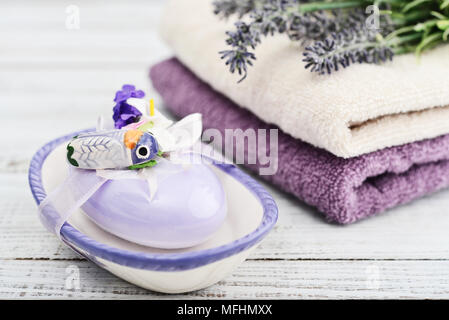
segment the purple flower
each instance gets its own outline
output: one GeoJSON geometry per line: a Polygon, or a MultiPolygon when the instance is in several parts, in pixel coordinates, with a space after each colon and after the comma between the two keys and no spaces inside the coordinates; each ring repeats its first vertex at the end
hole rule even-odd
{"type": "Polygon", "coordinates": [[[113,119],[115,124],[115,128],[119,129],[131,123],[138,121],[143,114],[136,108],[128,104],[127,101],[128,98],[143,98],[146,94],[141,90],[136,90],[134,85],[122,85],[122,90],[116,92],[114,101],[116,104],[113,109],[113,119]]]}

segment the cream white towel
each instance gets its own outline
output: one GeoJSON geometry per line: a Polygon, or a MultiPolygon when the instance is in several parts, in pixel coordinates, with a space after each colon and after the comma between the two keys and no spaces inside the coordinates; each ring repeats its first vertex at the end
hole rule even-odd
{"type": "Polygon", "coordinates": [[[356,156],[387,147],[438,136],[449,132],[449,45],[435,49],[423,55],[419,60],[413,55],[396,56],[393,62],[382,65],[357,64],[328,76],[319,76],[304,69],[301,51],[297,45],[289,41],[284,34],[265,39],[255,52],[257,57],[254,67],[250,68],[247,79],[238,84],[239,76],[230,74],[217,52],[227,48],[225,31],[233,29],[233,21],[222,21],[212,13],[212,0],[169,0],[163,15],[161,26],[161,34],[180,60],[203,80],[241,106],[248,109],[266,122],[275,124],[288,134],[345,158],[356,156]]]}

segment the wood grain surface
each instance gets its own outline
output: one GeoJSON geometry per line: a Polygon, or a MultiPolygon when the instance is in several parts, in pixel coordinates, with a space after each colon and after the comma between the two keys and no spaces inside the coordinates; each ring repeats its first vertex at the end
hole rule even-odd
{"type": "Polygon", "coordinates": [[[279,223],[246,261],[231,275],[217,284],[206,289],[183,295],[164,295],[141,289],[118,278],[81,258],[44,230],[38,221],[36,207],[27,183],[27,170],[32,155],[41,145],[62,134],[93,126],[99,113],[110,114],[114,92],[124,83],[132,83],[155,97],[157,107],[164,106],[153,90],[147,76],[150,66],[172,54],[157,36],[158,20],[164,1],[76,1],[80,14],[80,29],[66,29],[67,7],[74,3],[66,1],[19,1],[5,0],[0,6],[0,106],[1,110],[0,135],[0,292],[0,298],[81,299],[90,298],[151,299],[248,298],[253,299],[292,298],[298,299],[355,298],[449,298],[449,191],[444,191],[350,226],[343,227],[326,223],[319,213],[294,198],[265,184],[274,195],[280,210],[279,223]],[[67,288],[66,280],[71,267],[79,271],[80,288],[67,288]]]}

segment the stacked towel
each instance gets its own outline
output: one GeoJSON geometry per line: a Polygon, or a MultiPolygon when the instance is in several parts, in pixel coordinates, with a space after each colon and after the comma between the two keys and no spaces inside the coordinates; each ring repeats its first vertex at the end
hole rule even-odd
{"type": "MultiPolygon", "coordinates": [[[[250,68],[248,78],[237,84],[238,76],[230,74],[217,52],[226,48],[224,31],[233,29],[233,21],[221,21],[213,14],[211,0],[170,0],[163,16],[161,34],[178,58],[163,62],[153,67],[150,75],[154,85],[174,113],[182,117],[193,112],[203,113],[204,128],[216,128],[225,136],[225,129],[280,129],[277,173],[263,177],[324,213],[329,220],[344,224],[352,222],[449,186],[449,134],[449,84],[449,45],[429,51],[418,63],[413,55],[396,56],[394,62],[379,66],[366,64],[356,65],[329,76],[319,76],[303,69],[299,49],[282,35],[266,39],[255,51],[257,58],[254,67],[250,68]]],[[[261,164],[246,164],[251,170],[259,170],[261,164]]]]}
{"type": "MultiPolygon", "coordinates": [[[[329,220],[344,224],[350,223],[449,186],[449,135],[385,149],[349,159],[338,157],[325,150],[316,147],[281,132],[278,138],[279,147],[278,154],[278,171],[273,175],[260,176],[277,185],[282,189],[293,194],[307,203],[318,208],[329,220]]],[[[154,87],[161,95],[169,108],[177,115],[182,117],[194,112],[202,112],[204,128],[216,128],[224,135],[224,129],[269,129],[277,127],[265,123],[248,111],[240,107],[199,79],[176,59],[171,59],[155,65],[151,70],[150,75],[154,87]]],[[[256,170],[260,168],[260,164],[248,165],[249,169],[256,170]]]]}
{"type": "Polygon", "coordinates": [[[310,144],[323,148],[340,157],[352,157],[387,147],[435,137],[449,132],[449,45],[429,51],[418,62],[414,55],[396,56],[393,63],[381,65],[357,64],[328,76],[320,76],[304,69],[299,48],[284,35],[266,38],[255,50],[257,59],[243,82],[237,83],[239,76],[230,74],[218,52],[227,49],[225,31],[234,29],[232,19],[226,22],[213,15],[212,0],[169,0],[162,19],[161,34],[165,41],[174,51],[179,60],[190,69],[201,79],[242,107],[247,108],[265,122],[274,124],[287,133],[310,144]]]}

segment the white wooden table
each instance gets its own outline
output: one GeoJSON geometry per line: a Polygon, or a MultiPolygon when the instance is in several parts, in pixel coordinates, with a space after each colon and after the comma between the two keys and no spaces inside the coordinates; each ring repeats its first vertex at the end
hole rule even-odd
{"type": "Polygon", "coordinates": [[[157,36],[157,24],[163,1],[46,1],[3,1],[0,5],[0,138],[0,298],[136,298],[140,299],[205,298],[449,298],[449,191],[444,191],[370,219],[345,227],[327,224],[316,211],[288,195],[267,186],[273,193],[280,209],[279,223],[252,255],[230,276],[212,287],[185,295],[173,296],[153,293],[125,282],[79,257],[45,230],[38,221],[35,205],[27,184],[27,170],[32,154],[48,140],[78,129],[93,126],[98,113],[110,114],[114,92],[124,83],[132,83],[155,97],[158,105],[163,104],[151,88],[147,75],[149,66],[171,54],[157,36]],[[66,28],[66,7],[74,4],[80,9],[80,29],[70,30],[66,28]],[[66,290],[67,268],[74,265],[80,269],[80,289],[66,290]]]}

